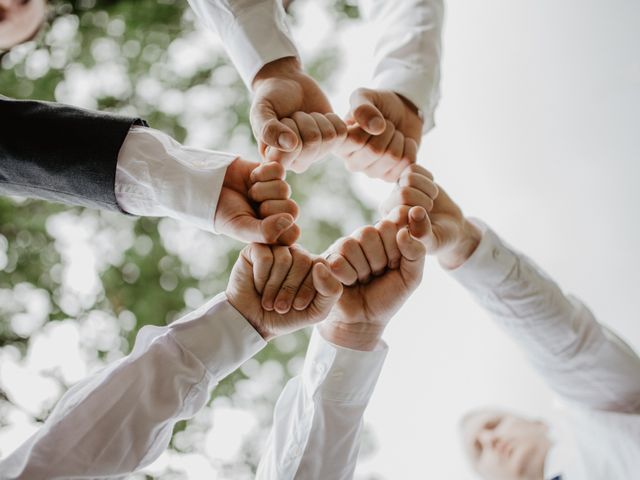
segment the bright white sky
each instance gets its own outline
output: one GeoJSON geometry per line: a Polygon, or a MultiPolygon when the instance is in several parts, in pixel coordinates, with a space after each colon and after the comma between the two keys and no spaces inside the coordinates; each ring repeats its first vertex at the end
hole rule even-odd
{"type": "MultiPolygon", "coordinates": [[[[566,289],[583,299],[601,321],[613,327],[635,348],[640,350],[640,255],[640,223],[638,219],[640,166],[640,53],[640,3],[629,0],[600,1],[584,0],[522,2],[458,0],[447,4],[441,107],[437,111],[437,128],[427,136],[419,157],[468,213],[482,218],[514,245],[532,257],[566,289]]],[[[546,418],[551,412],[551,395],[512,344],[470,300],[464,291],[430,262],[423,284],[392,324],[386,336],[391,351],[365,418],[374,436],[377,450],[361,459],[359,478],[429,478],[472,479],[457,444],[456,421],[467,408],[492,403],[546,418]]],[[[355,26],[343,31],[341,42],[347,55],[333,100],[337,109],[344,111],[350,90],[368,78],[367,45],[372,37],[355,26]]],[[[311,22],[304,22],[303,45],[318,45],[317,34],[324,33],[317,6],[308,0],[311,22]]],[[[357,187],[374,204],[390,187],[363,177],[357,180],[357,187]]]]}

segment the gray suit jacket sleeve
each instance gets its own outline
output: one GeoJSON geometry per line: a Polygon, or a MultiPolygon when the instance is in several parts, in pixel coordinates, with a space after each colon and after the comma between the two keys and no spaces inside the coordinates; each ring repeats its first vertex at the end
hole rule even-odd
{"type": "Polygon", "coordinates": [[[91,111],[55,103],[26,100],[15,100],[0,96],[0,194],[26,196],[75,205],[119,211],[114,190],[116,168],[119,151],[131,126],[135,124],[145,125],[144,120],[91,111]]]}

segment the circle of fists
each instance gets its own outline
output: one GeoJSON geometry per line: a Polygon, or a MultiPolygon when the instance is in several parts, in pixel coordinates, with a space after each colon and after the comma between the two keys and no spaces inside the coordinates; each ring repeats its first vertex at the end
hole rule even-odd
{"type": "Polygon", "coordinates": [[[428,246],[434,246],[434,231],[429,212],[435,212],[439,190],[429,172],[422,167],[410,164],[400,175],[393,192],[383,204],[384,218],[374,225],[362,227],[351,235],[337,240],[323,255],[313,255],[294,243],[300,231],[293,222],[298,208],[289,202],[281,164],[271,162],[255,166],[248,178],[252,181],[246,187],[253,202],[253,214],[240,212],[229,220],[247,226],[243,236],[252,242],[242,250],[232,272],[226,294],[229,301],[266,340],[326,320],[325,324],[340,323],[340,329],[364,332],[377,338],[376,332],[381,333],[393,315],[420,283],[428,246]]]}
{"type": "Polygon", "coordinates": [[[252,324],[265,339],[329,319],[325,324],[341,320],[340,329],[381,330],[421,281],[426,250],[438,247],[436,240],[442,237],[441,229],[434,229],[430,219],[439,191],[430,173],[415,163],[424,123],[417,109],[403,97],[392,91],[357,89],[350,98],[350,111],[344,120],[335,114],[327,98],[316,82],[302,71],[296,59],[289,58],[274,62],[261,70],[253,83],[254,95],[250,115],[252,129],[264,162],[260,165],[238,159],[229,168],[215,217],[215,229],[248,243],[234,267],[227,291],[227,298],[252,324]],[[331,151],[343,158],[349,170],[396,183],[395,189],[382,206],[384,218],[375,225],[367,226],[336,242],[321,256],[311,254],[294,244],[301,233],[295,222],[299,212],[285,178],[286,170],[302,173],[331,151]]]}

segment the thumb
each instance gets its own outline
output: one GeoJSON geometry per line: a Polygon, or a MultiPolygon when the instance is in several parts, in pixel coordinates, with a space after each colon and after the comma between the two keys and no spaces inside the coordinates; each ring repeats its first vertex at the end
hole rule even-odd
{"type": "Polygon", "coordinates": [[[351,114],[355,120],[364,131],[372,135],[379,135],[383,133],[386,127],[386,122],[384,116],[377,107],[375,103],[375,91],[361,88],[354,91],[350,98],[351,110],[351,114]]]}
{"type": "Polygon", "coordinates": [[[288,152],[294,150],[298,144],[298,138],[294,131],[279,120],[276,113],[270,105],[259,104],[251,109],[250,116],[250,120],[254,134],[259,143],[262,142],[267,146],[288,152]]]}
{"type": "Polygon", "coordinates": [[[425,261],[426,247],[419,241],[411,236],[408,228],[401,228],[398,232],[396,237],[398,248],[402,256],[400,263],[400,270],[402,275],[409,282],[417,282],[421,279],[425,261]]]}
{"type": "Polygon", "coordinates": [[[415,206],[408,211],[408,223],[409,231],[412,237],[422,240],[427,238],[431,234],[432,226],[426,211],[423,207],[415,206]]]}
{"type": "MultiPolygon", "coordinates": [[[[313,305],[318,313],[326,315],[338,300],[342,294],[343,289],[342,285],[332,274],[325,264],[319,262],[315,264],[312,270],[313,285],[317,293],[313,301],[313,305]]],[[[320,322],[323,318],[318,319],[320,322]]]]}
{"type": "Polygon", "coordinates": [[[242,241],[247,242],[271,244],[275,244],[280,236],[294,224],[294,219],[289,213],[283,213],[269,216],[262,220],[250,215],[243,215],[236,218],[233,226],[234,236],[242,241]]]}

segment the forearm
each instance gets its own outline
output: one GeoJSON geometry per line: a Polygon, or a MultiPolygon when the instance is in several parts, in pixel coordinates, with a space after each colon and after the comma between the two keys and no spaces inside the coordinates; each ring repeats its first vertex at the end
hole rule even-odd
{"type": "Polygon", "coordinates": [[[120,210],[114,190],[118,153],[132,125],[145,123],[141,119],[123,117],[81,109],[65,105],[47,102],[15,100],[0,96],[0,117],[8,120],[0,132],[0,193],[38,198],[75,205],[113,210],[120,210]]]}
{"type": "Polygon", "coordinates": [[[65,478],[108,477],[126,474],[143,467],[159,456],[169,443],[174,425],[177,421],[193,416],[209,399],[210,390],[225,376],[262,348],[265,343],[243,318],[226,301],[222,295],[169,327],[145,327],[140,331],[131,354],[70,389],[62,398],[41,429],[14,453],[0,463],[3,479],[43,479],[55,476],[65,478]]]}
{"type": "Polygon", "coordinates": [[[190,5],[207,27],[215,30],[219,33],[226,50],[246,85],[250,88],[256,73],[265,65],[275,60],[287,57],[295,57],[299,56],[287,24],[286,14],[280,0],[189,0],[190,5]]]}
{"type": "Polygon", "coordinates": [[[119,153],[115,178],[115,194],[118,204],[123,211],[134,215],[170,217],[198,227],[204,230],[214,232],[214,219],[218,202],[227,168],[238,156],[232,154],[183,146],[168,135],[158,130],[140,126],[133,126],[127,134],[119,153]]]}
{"type": "Polygon", "coordinates": [[[256,476],[259,480],[318,479],[351,479],[355,469],[359,448],[363,414],[374,389],[387,353],[386,345],[381,344],[378,349],[368,352],[346,349],[328,342],[314,330],[307,354],[302,374],[288,382],[279,399],[274,412],[274,424],[256,476]]]}
{"type": "Polygon", "coordinates": [[[617,411],[636,411],[640,406],[640,358],[621,342],[610,336],[581,302],[564,294],[557,284],[539,269],[533,262],[504,243],[490,229],[483,227],[484,231],[480,244],[464,264],[450,272],[475,298],[489,313],[492,317],[521,347],[552,389],[565,398],[589,407],[617,411]]]}
{"type": "Polygon", "coordinates": [[[433,127],[433,113],[438,103],[442,50],[441,39],[444,14],[444,8],[442,0],[409,0],[398,2],[387,0],[359,0],[364,15],[371,23],[377,33],[374,57],[374,73],[372,83],[374,88],[392,90],[406,98],[422,112],[424,117],[424,132],[433,127]]]}

